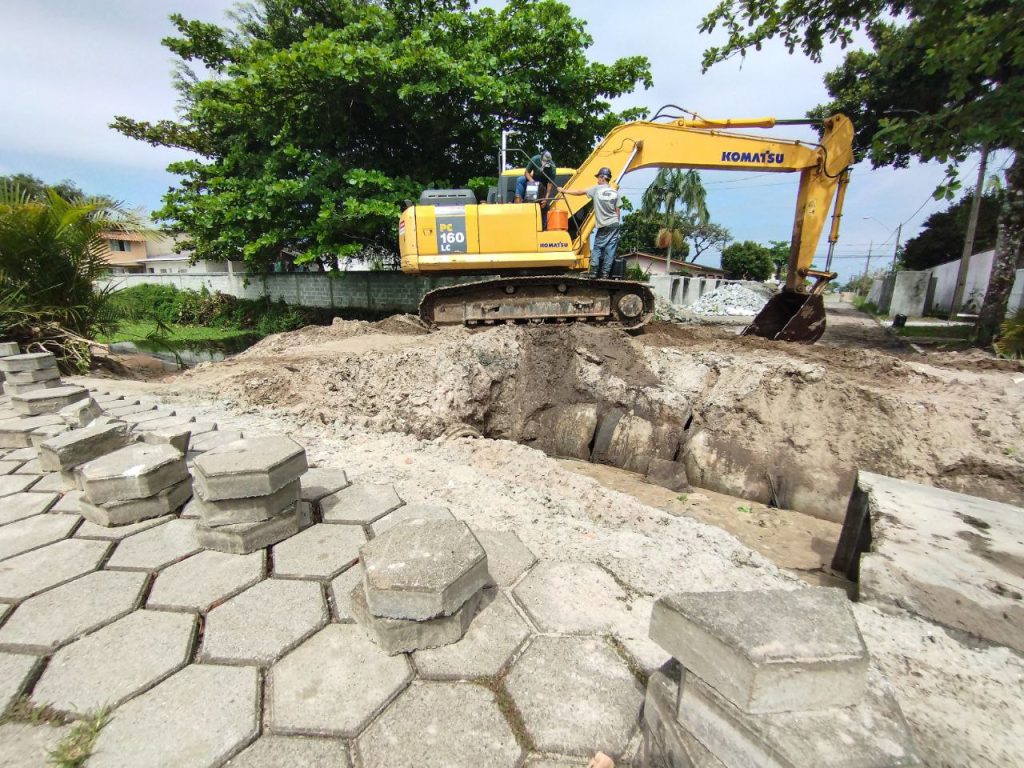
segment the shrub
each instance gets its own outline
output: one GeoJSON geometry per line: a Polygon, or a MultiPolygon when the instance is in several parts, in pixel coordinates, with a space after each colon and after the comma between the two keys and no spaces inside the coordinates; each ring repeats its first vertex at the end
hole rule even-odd
{"type": "Polygon", "coordinates": [[[1013,316],[1007,318],[1001,326],[1000,335],[994,345],[997,352],[1002,357],[1019,359],[1024,357],[1024,307],[1020,307],[1013,316]]]}

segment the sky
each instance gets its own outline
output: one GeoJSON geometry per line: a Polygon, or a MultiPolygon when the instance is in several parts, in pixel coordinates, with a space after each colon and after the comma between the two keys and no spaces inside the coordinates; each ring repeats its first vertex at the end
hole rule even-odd
{"type": "MultiPolygon", "coordinates": [[[[185,152],[151,146],[120,135],[107,126],[116,114],[151,120],[174,118],[176,97],[171,78],[174,59],[159,41],[174,31],[167,16],[176,12],[190,18],[223,23],[233,0],[0,0],[0,86],[5,112],[0,124],[0,175],[25,171],[52,183],[69,178],[88,192],[109,195],[131,206],[154,210],[176,178],[165,171],[167,163],[186,156],[185,152]]],[[[722,36],[698,34],[699,21],[718,0],[567,0],[575,16],[584,19],[595,42],[589,53],[593,61],[610,62],[621,56],[644,55],[650,60],[655,87],[616,100],[616,108],[640,105],[653,109],[670,102],[710,117],[803,117],[807,110],[828,99],[821,77],[844,58],[841,49],[829,50],[818,65],[773,43],[743,60],[728,61],[701,75],[700,62],[704,48],[723,41],[722,36]]],[[[864,162],[853,169],[834,266],[843,281],[864,271],[870,249],[872,270],[890,264],[900,223],[903,241],[914,235],[928,215],[947,206],[930,198],[944,174],[941,164],[916,164],[907,170],[873,169],[864,162]]],[[[721,172],[703,173],[711,219],[726,226],[736,240],[790,240],[798,175],[721,172]]],[[[623,193],[637,201],[654,172],[628,174],[622,181],[623,193]]],[[[788,138],[815,138],[812,129],[787,127],[774,132],[788,138]]],[[[970,158],[963,168],[964,178],[974,178],[978,158],[970,158]]],[[[827,246],[823,236],[816,265],[823,268],[827,246]]],[[[1006,159],[996,155],[990,168],[997,169],[1006,159]]],[[[716,265],[717,255],[701,260],[716,265]]],[[[573,158],[555,160],[567,166],[573,158]]],[[[581,147],[580,160],[590,151],[581,147]]]]}

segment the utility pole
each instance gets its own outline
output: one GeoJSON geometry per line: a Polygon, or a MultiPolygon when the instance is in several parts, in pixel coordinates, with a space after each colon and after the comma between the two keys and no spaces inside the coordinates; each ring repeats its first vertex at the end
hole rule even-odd
{"type": "Polygon", "coordinates": [[[899,250],[901,238],[902,226],[902,221],[898,226],[892,264],[891,269],[894,272],[896,268],[896,264],[898,257],[899,250]]]}
{"type": "Polygon", "coordinates": [[[953,321],[959,313],[966,285],[973,248],[980,208],[984,178],[986,171],[989,149],[986,144],[982,149],[977,180],[971,207],[967,231],[965,238],[953,299],[948,319],[953,321]]]}
{"type": "Polygon", "coordinates": [[[863,281],[866,285],[866,279],[869,273],[870,263],[872,257],[873,245],[873,240],[869,243],[869,247],[865,266],[863,276],[863,281]]]}

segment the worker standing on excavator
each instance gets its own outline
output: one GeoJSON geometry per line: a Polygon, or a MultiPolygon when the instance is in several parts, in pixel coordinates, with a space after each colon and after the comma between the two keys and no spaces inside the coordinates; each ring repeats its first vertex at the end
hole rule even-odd
{"type": "Polygon", "coordinates": [[[558,188],[559,192],[567,195],[580,196],[586,195],[593,200],[596,227],[595,238],[590,261],[589,278],[608,278],[612,269],[619,237],[621,210],[619,192],[610,185],[612,174],[610,168],[602,167],[596,175],[598,183],[582,191],[570,191],[558,188]]]}
{"type": "Polygon", "coordinates": [[[538,199],[540,206],[542,229],[546,229],[547,212],[556,187],[556,181],[557,169],[554,164],[552,153],[548,150],[543,150],[531,158],[526,167],[531,174],[533,180],[538,183],[538,199]]]}

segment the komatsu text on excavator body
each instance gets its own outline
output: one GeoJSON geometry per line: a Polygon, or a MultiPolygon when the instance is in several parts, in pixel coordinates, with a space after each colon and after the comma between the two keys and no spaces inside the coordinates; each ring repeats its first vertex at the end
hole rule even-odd
{"type": "MultiPolygon", "coordinates": [[[[640,327],[654,315],[654,293],[643,283],[620,280],[590,280],[578,275],[589,267],[590,237],[594,227],[593,203],[585,196],[557,195],[549,204],[546,228],[542,227],[540,208],[537,204],[479,204],[470,190],[427,190],[417,204],[403,211],[398,228],[403,272],[440,276],[479,275],[482,280],[436,289],[425,296],[420,309],[424,321],[434,325],[533,321],[612,321],[630,329],[640,327]]],[[[825,120],[820,142],[797,141],[740,133],[734,129],[774,128],[775,119],[737,120],[672,119],[666,122],[630,122],[614,128],[563,186],[565,190],[580,191],[592,185],[598,168],[610,167],[615,186],[626,173],[645,168],[664,167],[775,173],[801,173],[785,285],[744,332],[782,340],[814,342],[826,327],[821,291],[836,274],[811,269],[813,257],[834,200],[835,204],[829,241],[835,243],[852,153],[853,125],[844,115],[836,115],[825,120]]]]}

